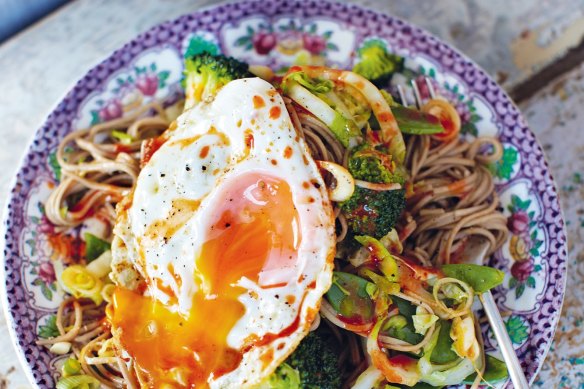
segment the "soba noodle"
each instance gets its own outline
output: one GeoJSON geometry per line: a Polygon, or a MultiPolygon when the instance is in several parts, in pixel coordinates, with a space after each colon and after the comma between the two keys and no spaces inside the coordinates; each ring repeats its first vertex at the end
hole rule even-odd
{"type": "MultiPolygon", "coordinates": [[[[492,178],[485,165],[500,158],[502,151],[500,143],[494,138],[480,138],[470,143],[459,139],[446,144],[433,141],[430,136],[410,136],[407,145],[406,163],[413,189],[408,198],[407,210],[400,225],[400,237],[403,241],[406,256],[418,259],[422,265],[441,265],[450,261],[467,239],[476,235],[489,239],[491,253],[501,246],[507,235],[506,220],[500,212],[492,178]],[[490,149],[490,155],[480,153],[484,149],[490,149]]],[[[150,103],[128,116],[71,133],[64,138],[57,151],[57,159],[61,167],[62,180],[46,202],[47,217],[58,228],[66,230],[80,225],[92,209],[112,226],[115,219],[115,205],[134,185],[140,170],[141,148],[144,140],[160,135],[171,124],[163,108],[158,103],[150,103]]],[[[84,373],[96,378],[106,387],[138,387],[146,380],[130,361],[123,360],[115,354],[100,355],[99,350],[112,346],[110,329],[105,325],[105,304],[97,306],[89,300],[70,298],[62,302],[57,313],[58,337],[40,340],[38,344],[49,346],[59,342],[70,342],[74,355],[80,360],[84,373]]],[[[339,362],[345,388],[368,366],[363,339],[366,328],[350,328],[338,319],[327,301],[322,302],[320,327],[341,346],[339,362]]],[[[297,132],[306,142],[315,160],[329,161],[347,167],[349,153],[322,122],[309,114],[296,110],[293,102],[285,97],[285,103],[297,132]]],[[[397,295],[430,313],[445,317],[461,316],[470,310],[471,296],[460,310],[445,309],[427,292],[422,295],[407,291],[397,295]]],[[[428,343],[436,330],[434,323],[417,345],[384,335],[378,339],[389,350],[417,353],[428,343]]],[[[337,241],[341,242],[347,237],[348,225],[339,207],[335,206],[334,213],[337,219],[337,241]]],[[[399,190],[399,185],[378,185],[356,180],[357,185],[373,190],[399,190]]],[[[346,264],[336,263],[337,270],[346,269],[346,264]]],[[[335,185],[330,176],[325,178],[328,185],[335,185]]],[[[395,309],[388,313],[388,318],[398,313],[395,309]]],[[[316,321],[311,330],[320,326],[316,321]]]]}
{"type": "Polygon", "coordinates": [[[56,157],[61,168],[62,180],[51,194],[46,204],[46,213],[49,220],[57,227],[68,228],[74,227],[83,222],[90,209],[98,209],[112,225],[115,218],[114,205],[131,189],[138,175],[140,168],[139,164],[142,141],[160,134],[169,127],[170,121],[161,105],[155,102],[144,106],[125,117],[102,123],[89,128],[72,132],[63,139],[58,147],[56,157]],[[71,199],[76,199],[74,211],[68,205],[71,199]],[[119,134],[126,134],[125,141],[121,140],[119,134]],[[152,111],[156,115],[143,117],[152,111]]]}
{"type": "Polygon", "coordinates": [[[447,143],[440,143],[432,140],[430,136],[410,136],[407,145],[406,165],[409,171],[414,193],[408,200],[407,210],[404,216],[405,224],[401,234],[405,244],[405,254],[418,259],[422,264],[438,266],[449,262],[466,241],[474,236],[481,236],[490,242],[490,255],[503,244],[507,236],[506,217],[498,210],[499,204],[492,177],[485,165],[498,160],[502,154],[502,145],[494,138],[479,138],[470,143],[460,139],[447,143]],[[491,148],[490,155],[478,153],[483,148],[491,148]]]}
{"type": "MultiPolygon", "coordinates": [[[[115,220],[115,205],[132,187],[138,175],[140,168],[141,147],[144,140],[159,135],[169,127],[170,121],[168,115],[159,103],[154,102],[143,106],[128,116],[99,124],[90,128],[72,132],[62,140],[57,150],[57,159],[61,167],[62,177],[60,182],[50,195],[45,205],[47,218],[60,230],[68,230],[81,224],[92,210],[109,224],[110,230],[115,220]],[[121,139],[119,134],[127,134],[126,138],[121,139]]],[[[89,299],[68,298],[60,304],[55,321],[60,335],[54,338],[40,340],[36,343],[49,347],[60,342],[69,342],[72,346],[73,353],[80,362],[83,372],[97,379],[104,387],[111,388],[121,387],[125,384],[129,388],[138,387],[132,369],[112,353],[110,357],[99,357],[98,352],[103,344],[112,338],[111,333],[105,322],[105,303],[97,306],[89,299]]]]}

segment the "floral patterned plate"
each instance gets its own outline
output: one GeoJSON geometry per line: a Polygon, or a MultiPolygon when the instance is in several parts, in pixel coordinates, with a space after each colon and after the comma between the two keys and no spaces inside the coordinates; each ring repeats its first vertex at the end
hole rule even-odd
{"type": "MultiPolygon", "coordinates": [[[[500,309],[511,312],[506,319],[507,328],[529,379],[533,380],[549,349],[561,309],[566,273],[566,237],[556,191],[541,149],[518,110],[496,83],[470,60],[428,33],[399,19],[350,5],[325,2],[279,0],[275,1],[247,1],[223,5],[180,17],[155,27],[128,43],[86,74],[56,107],[36,134],[16,177],[5,215],[4,274],[1,283],[6,292],[6,312],[14,341],[31,382],[42,388],[54,387],[60,359],[35,344],[36,339],[56,335],[55,310],[64,295],[55,282],[54,262],[78,255],[79,240],[75,233],[66,235],[56,233],[44,214],[44,203],[61,176],[54,152],[60,140],[70,131],[118,117],[153,99],[176,99],[181,93],[182,57],[202,51],[220,52],[254,63],[267,65],[283,70],[292,64],[321,64],[349,68],[359,61],[362,51],[373,44],[406,57],[406,70],[401,77],[402,82],[422,74],[432,78],[440,93],[454,101],[463,119],[465,136],[490,135],[498,137],[504,143],[504,156],[491,167],[512,234],[501,250],[492,258],[492,265],[505,271],[505,283],[494,292],[500,309]]],[[[497,346],[491,332],[484,326],[487,351],[497,354],[497,346]]]]}

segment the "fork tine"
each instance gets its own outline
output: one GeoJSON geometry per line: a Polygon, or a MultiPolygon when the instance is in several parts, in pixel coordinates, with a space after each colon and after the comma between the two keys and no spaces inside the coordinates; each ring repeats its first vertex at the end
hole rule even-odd
{"type": "Polygon", "coordinates": [[[413,90],[415,102],[417,108],[420,109],[422,105],[422,100],[420,92],[417,84],[414,78],[410,81],[413,90]]]}
{"type": "Polygon", "coordinates": [[[431,79],[427,77],[424,77],[425,81],[426,84],[431,98],[434,99],[436,98],[436,94],[434,86],[431,79]]]}
{"type": "Polygon", "coordinates": [[[402,86],[401,84],[397,86],[398,94],[401,101],[401,103],[403,106],[407,106],[408,105],[407,103],[405,91],[403,85],[402,86]]]}

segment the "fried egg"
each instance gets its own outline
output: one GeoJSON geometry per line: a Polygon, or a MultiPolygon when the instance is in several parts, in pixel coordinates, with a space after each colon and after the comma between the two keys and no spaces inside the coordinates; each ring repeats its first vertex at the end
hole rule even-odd
{"type": "Polygon", "coordinates": [[[175,127],[164,134],[164,142],[141,170],[133,192],[119,204],[113,247],[113,278],[117,285],[109,315],[112,331],[124,357],[131,357],[144,384],[150,387],[194,387],[229,388],[252,387],[259,383],[287,358],[306,334],[319,309],[320,300],[331,284],[335,241],[334,217],[323,179],[304,142],[294,128],[282,98],[273,86],[257,77],[230,82],[222,88],[212,102],[201,104],[183,113],[175,127]]]}

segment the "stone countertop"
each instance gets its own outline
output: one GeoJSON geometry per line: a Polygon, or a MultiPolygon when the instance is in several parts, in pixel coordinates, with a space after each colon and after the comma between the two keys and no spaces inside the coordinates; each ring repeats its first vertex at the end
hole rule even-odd
{"type": "MultiPolygon", "coordinates": [[[[0,151],[0,164],[5,167],[0,179],[0,205],[4,204],[12,176],[31,136],[59,100],[85,72],[127,41],[156,24],[215,3],[209,0],[125,0],[76,0],[0,46],[0,86],[0,116],[5,124],[0,129],[0,135],[8,146],[0,151]]],[[[354,3],[401,17],[425,28],[452,44],[480,64],[509,91],[529,79],[534,73],[551,64],[580,42],[584,33],[584,0],[565,0],[559,3],[551,0],[494,0],[487,4],[478,0],[444,0],[440,2],[420,0],[415,3],[360,0],[354,3]]],[[[520,106],[532,128],[545,149],[560,192],[569,235],[570,271],[564,308],[554,343],[535,385],[539,387],[584,388],[584,341],[582,327],[584,313],[580,302],[584,300],[584,242],[582,232],[584,225],[584,180],[584,139],[581,135],[581,124],[584,120],[584,65],[560,76],[547,87],[525,100],[520,106]]],[[[4,318],[0,318],[0,388],[23,388],[30,387],[13,351],[4,318]]]]}

